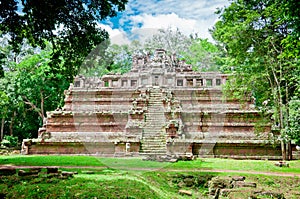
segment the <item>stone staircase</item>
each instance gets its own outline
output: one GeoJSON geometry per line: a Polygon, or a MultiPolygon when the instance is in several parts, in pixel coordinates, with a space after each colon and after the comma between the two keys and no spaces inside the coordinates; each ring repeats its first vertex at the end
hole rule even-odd
{"type": "Polygon", "coordinates": [[[154,87],[150,89],[148,109],[148,112],[144,115],[146,115],[145,126],[143,130],[143,137],[142,137],[140,153],[142,155],[165,155],[166,153],[166,138],[164,126],[165,124],[165,120],[164,109],[162,101],[162,94],[159,87],[154,87]]]}

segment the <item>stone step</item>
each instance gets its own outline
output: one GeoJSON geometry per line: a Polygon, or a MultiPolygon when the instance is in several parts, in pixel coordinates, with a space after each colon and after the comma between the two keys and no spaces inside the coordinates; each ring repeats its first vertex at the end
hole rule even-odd
{"type": "Polygon", "coordinates": [[[144,137],[147,136],[148,138],[152,138],[159,137],[161,136],[161,132],[159,131],[157,131],[157,133],[152,133],[156,131],[151,130],[153,131],[145,131],[142,133],[144,137]]]}
{"type": "Polygon", "coordinates": [[[164,140],[159,140],[161,141],[153,142],[141,142],[142,146],[143,146],[152,147],[150,146],[157,147],[165,147],[166,145],[166,141],[164,140]]]}
{"type": "Polygon", "coordinates": [[[144,134],[143,132],[143,135],[149,135],[147,138],[147,140],[156,140],[157,138],[157,140],[161,139],[165,139],[166,135],[164,134],[144,134]]]}
{"type": "Polygon", "coordinates": [[[159,156],[166,155],[166,151],[165,153],[146,153],[140,152],[139,155],[142,156],[159,156]]]}
{"type": "Polygon", "coordinates": [[[150,96],[162,96],[162,93],[161,95],[160,91],[156,92],[150,92],[150,96]]]}
{"type": "Polygon", "coordinates": [[[160,137],[156,136],[155,137],[151,136],[143,136],[143,140],[146,141],[154,142],[155,141],[160,141],[158,140],[162,141],[160,140],[166,140],[165,136],[160,137]]]}
{"type": "Polygon", "coordinates": [[[151,131],[142,133],[143,137],[152,138],[165,137],[163,134],[163,137],[159,131],[157,133],[153,133],[153,131],[149,132],[151,131]]]}
{"type": "Polygon", "coordinates": [[[150,150],[154,149],[153,150],[161,149],[165,149],[166,148],[166,144],[162,145],[144,145],[143,143],[142,148],[143,149],[150,149],[148,150],[152,149],[150,150]]]}
{"type": "Polygon", "coordinates": [[[143,153],[149,153],[147,154],[152,153],[156,154],[160,153],[165,154],[166,152],[166,150],[150,150],[144,149],[146,150],[142,149],[139,151],[143,153]]]}
{"type": "Polygon", "coordinates": [[[144,130],[145,129],[146,129],[150,130],[154,128],[156,129],[160,129],[164,126],[165,122],[166,121],[158,121],[152,120],[148,121],[148,119],[145,124],[144,130]]]}
{"type": "Polygon", "coordinates": [[[142,147],[155,148],[167,147],[166,146],[166,142],[164,141],[165,142],[160,142],[146,143],[142,143],[142,147]]]}
{"type": "Polygon", "coordinates": [[[156,125],[157,126],[166,124],[165,123],[165,118],[159,118],[155,120],[155,119],[146,118],[146,120],[145,124],[148,125],[156,125]]]}
{"type": "Polygon", "coordinates": [[[156,142],[160,142],[164,141],[165,143],[166,139],[165,137],[143,137],[142,142],[148,142],[146,143],[150,142],[148,143],[152,142],[150,143],[156,142]]]}
{"type": "Polygon", "coordinates": [[[158,112],[154,111],[156,112],[150,112],[146,113],[146,117],[149,116],[156,116],[166,118],[164,116],[164,112],[162,111],[163,112],[158,112]]]}
{"type": "Polygon", "coordinates": [[[145,140],[141,141],[142,144],[149,145],[165,145],[166,144],[166,140],[164,139],[158,139],[160,140],[153,141],[145,140]]]}

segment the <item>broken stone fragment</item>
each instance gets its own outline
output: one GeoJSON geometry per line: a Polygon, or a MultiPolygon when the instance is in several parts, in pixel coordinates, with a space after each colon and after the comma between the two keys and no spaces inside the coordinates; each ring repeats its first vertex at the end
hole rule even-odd
{"type": "Polygon", "coordinates": [[[237,190],[233,189],[221,189],[220,194],[221,196],[226,197],[231,193],[233,192],[237,192],[237,190]]]}
{"type": "Polygon", "coordinates": [[[61,171],[63,172],[61,173],[63,177],[64,176],[69,177],[73,177],[74,173],[74,172],[61,171]]]}
{"type": "Polygon", "coordinates": [[[256,186],[256,183],[250,182],[239,181],[235,181],[234,183],[233,181],[233,185],[235,188],[244,187],[251,187],[256,188],[257,184],[256,186]]]}
{"type": "Polygon", "coordinates": [[[275,166],[282,167],[289,167],[289,163],[281,161],[280,162],[276,162],[275,165],[275,166]]]}
{"type": "Polygon", "coordinates": [[[18,173],[19,176],[38,176],[38,172],[34,171],[36,172],[27,171],[29,172],[23,170],[19,170],[18,173]]]}
{"type": "Polygon", "coordinates": [[[233,179],[226,177],[216,177],[212,178],[208,183],[209,187],[209,194],[211,195],[215,195],[217,190],[219,189],[232,188],[231,180],[233,179]]]}
{"type": "Polygon", "coordinates": [[[234,181],[244,181],[245,179],[245,177],[243,176],[233,176],[232,179],[234,181]]]}
{"type": "Polygon", "coordinates": [[[192,192],[187,190],[181,190],[183,189],[179,190],[179,194],[181,195],[185,195],[192,196],[192,192]]]}

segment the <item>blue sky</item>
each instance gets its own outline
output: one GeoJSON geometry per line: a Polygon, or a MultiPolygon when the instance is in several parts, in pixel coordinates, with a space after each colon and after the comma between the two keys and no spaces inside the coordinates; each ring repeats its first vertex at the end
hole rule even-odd
{"type": "Polygon", "coordinates": [[[187,35],[193,33],[197,33],[202,38],[208,38],[211,42],[212,40],[208,30],[214,25],[218,18],[218,16],[214,14],[217,8],[221,8],[229,5],[228,0],[130,0],[127,4],[124,12],[120,13],[116,17],[108,19],[100,24],[100,26],[109,32],[114,43],[127,43],[132,32],[145,35],[146,34],[153,34],[157,29],[170,27],[173,28],[179,28],[180,31],[187,35]]]}

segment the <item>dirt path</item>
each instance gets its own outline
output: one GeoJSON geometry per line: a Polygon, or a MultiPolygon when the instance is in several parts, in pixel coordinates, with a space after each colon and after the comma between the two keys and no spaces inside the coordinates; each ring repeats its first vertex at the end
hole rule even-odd
{"type": "Polygon", "coordinates": [[[148,171],[169,172],[169,171],[176,172],[203,172],[224,173],[237,173],[263,175],[275,176],[290,177],[299,177],[300,179],[300,174],[298,173],[294,173],[288,172],[290,173],[276,172],[265,172],[257,171],[237,170],[232,170],[212,169],[205,168],[201,169],[179,169],[159,168],[144,168],[124,167],[118,167],[98,166],[20,166],[4,165],[0,165],[0,169],[10,168],[15,169],[25,169],[46,168],[52,168],[54,167],[72,169],[110,169],[108,168],[124,170],[139,171],[148,171]]]}

